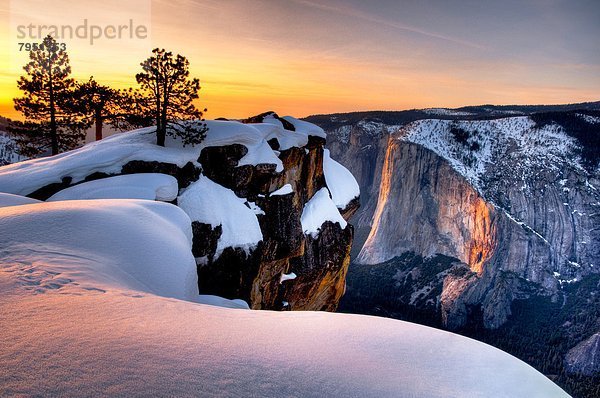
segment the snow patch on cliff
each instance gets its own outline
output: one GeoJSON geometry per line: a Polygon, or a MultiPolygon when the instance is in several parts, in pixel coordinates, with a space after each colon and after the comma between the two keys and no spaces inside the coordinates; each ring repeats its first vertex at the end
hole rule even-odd
{"type": "Polygon", "coordinates": [[[191,220],[210,225],[214,228],[220,225],[222,229],[222,233],[218,241],[215,259],[219,257],[223,250],[228,247],[244,249],[248,254],[263,238],[255,210],[245,205],[246,200],[236,196],[233,191],[212,181],[206,176],[202,175],[199,180],[191,184],[178,198],[178,204],[189,216],[191,220]]]}
{"type": "Polygon", "coordinates": [[[290,117],[286,117],[296,128],[296,132],[284,130],[282,126],[267,123],[257,124],[245,124],[235,121],[222,121],[218,120],[205,122],[209,129],[206,138],[200,145],[184,147],[180,140],[167,136],[165,148],[155,145],[155,128],[151,127],[113,135],[100,141],[90,143],[78,149],[50,157],[30,160],[6,166],[0,168],[0,191],[16,194],[27,195],[44,186],[54,183],[60,183],[63,177],[72,177],[72,183],[78,183],[94,172],[101,172],[109,174],[119,174],[123,166],[133,160],[169,163],[182,167],[189,162],[198,166],[197,160],[203,148],[236,144],[241,144],[249,150],[239,161],[238,166],[247,165],[274,164],[277,172],[283,171],[283,165],[276,152],[269,145],[267,141],[276,136],[283,150],[296,146],[301,147],[307,144],[309,134],[325,138],[323,130],[315,125],[290,117]]]}
{"type": "Polygon", "coordinates": [[[360,189],[358,183],[350,171],[336,161],[331,158],[329,149],[324,149],[323,170],[327,186],[331,194],[332,199],[337,208],[342,209],[346,208],[349,203],[360,195],[360,189]]]}
{"type": "Polygon", "coordinates": [[[317,237],[320,231],[321,227],[326,221],[330,221],[334,223],[339,223],[342,229],[346,229],[347,223],[341,215],[338,209],[331,198],[327,188],[322,188],[305,204],[301,218],[301,223],[304,234],[310,234],[313,238],[317,237]]]}
{"type": "Polygon", "coordinates": [[[585,121],[590,124],[600,124],[600,117],[597,117],[585,114],[578,114],[576,115],[585,121]]]}
{"type": "Polygon", "coordinates": [[[326,139],[326,134],[322,128],[311,123],[297,119],[291,116],[284,116],[283,119],[291,123],[294,127],[297,133],[305,134],[308,136],[313,136],[320,137],[326,139]]]}
{"type": "Polygon", "coordinates": [[[523,116],[489,120],[460,121],[444,120],[421,120],[408,124],[398,132],[399,139],[424,146],[450,162],[453,168],[467,179],[478,191],[482,193],[482,179],[488,165],[498,159],[501,154],[507,153],[517,160],[518,169],[514,171],[520,173],[524,182],[529,172],[542,168],[560,172],[565,159],[571,159],[571,166],[582,169],[578,158],[574,153],[577,143],[559,125],[547,125],[539,129],[531,118],[523,116]]]}
{"type": "Polygon", "coordinates": [[[298,131],[292,131],[284,129],[281,122],[270,115],[264,118],[264,123],[248,124],[260,131],[264,135],[266,142],[274,138],[278,141],[280,151],[289,149],[293,147],[304,147],[308,142],[308,135],[306,132],[298,131]],[[272,120],[272,124],[268,122],[272,120]]]}
{"type": "Polygon", "coordinates": [[[269,194],[271,195],[268,196],[280,196],[289,194],[294,192],[292,187],[291,184],[285,184],[284,186],[269,194]]]}

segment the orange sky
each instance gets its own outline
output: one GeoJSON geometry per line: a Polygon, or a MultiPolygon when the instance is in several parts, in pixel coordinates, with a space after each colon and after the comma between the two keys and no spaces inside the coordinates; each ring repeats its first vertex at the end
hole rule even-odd
{"type": "Polygon", "coordinates": [[[39,0],[2,0],[0,42],[0,115],[15,116],[11,98],[19,95],[15,82],[27,55],[17,49],[16,25],[26,21],[42,24],[80,24],[84,18],[99,25],[126,22],[130,19],[148,26],[151,36],[145,40],[100,40],[92,46],[85,40],[67,40],[74,78],[85,79],[91,75],[101,82],[118,87],[135,86],[134,75],[139,69],[139,62],[155,47],[164,47],[189,57],[193,75],[202,81],[200,106],[209,108],[208,117],[242,117],[268,110],[299,116],[312,114],[379,109],[392,110],[440,106],[451,107],[474,104],[561,103],[600,100],[600,50],[597,38],[600,34],[600,7],[596,1],[563,2],[559,1],[503,2],[467,1],[456,3],[447,2],[353,1],[273,0],[144,0],[122,1],[54,0],[51,5],[39,0]]]}

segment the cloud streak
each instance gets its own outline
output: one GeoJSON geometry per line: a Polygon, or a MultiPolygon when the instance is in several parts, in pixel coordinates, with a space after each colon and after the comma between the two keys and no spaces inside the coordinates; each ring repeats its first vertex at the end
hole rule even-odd
{"type": "Polygon", "coordinates": [[[472,42],[445,35],[440,34],[415,27],[394,22],[373,16],[369,14],[352,8],[348,6],[343,8],[314,2],[310,0],[291,0],[295,3],[320,10],[331,12],[359,19],[369,22],[385,26],[406,32],[417,34],[431,38],[445,41],[480,50],[486,50],[485,46],[472,42]]]}

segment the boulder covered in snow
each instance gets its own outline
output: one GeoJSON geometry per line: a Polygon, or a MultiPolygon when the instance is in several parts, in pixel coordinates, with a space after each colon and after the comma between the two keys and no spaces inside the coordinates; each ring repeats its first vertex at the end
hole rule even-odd
{"type": "Polygon", "coordinates": [[[350,173],[332,159],[324,148],[326,136],[320,127],[288,116],[282,117],[270,112],[240,122],[224,120],[207,121],[208,131],[206,138],[200,145],[184,147],[176,138],[168,137],[165,148],[155,145],[153,127],[120,134],[56,156],[22,162],[0,168],[0,191],[50,201],[93,199],[141,199],[174,202],[188,215],[192,237],[190,254],[196,261],[199,293],[246,301],[254,309],[335,310],[343,291],[353,233],[347,222],[358,196],[357,184],[350,173]],[[295,273],[298,277],[281,285],[280,275],[295,273]]]}

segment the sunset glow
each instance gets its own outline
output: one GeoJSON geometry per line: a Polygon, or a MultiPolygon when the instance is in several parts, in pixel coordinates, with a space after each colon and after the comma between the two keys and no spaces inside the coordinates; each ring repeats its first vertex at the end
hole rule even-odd
{"type": "MultiPolygon", "coordinates": [[[[150,40],[131,49],[116,41],[108,45],[72,45],[69,52],[74,77],[83,80],[92,75],[100,82],[119,88],[135,85],[134,75],[139,69],[139,63],[152,47],[163,47],[189,57],[192,72],[202,83],[200,105],[209,109],[207,117],[241,117],[271,109],[283,114],[303,115],[378,109],[391,110],[442,106],[455,107],[472,104],[563,103],[598,100],[600,91],[600,53],[597,40],[588,39],[600,36],[600,7],[597,2],[534,1],[523,3],[465,1],[458,4],[384,1],[369,3],[354,1],[269,1],[155,0],[146,2],[151,13],[150,40]]],[[[19,94],[16,85],[20,66],[27,60],[13,45],[15,32],[11,30],[9,20],[17,2],[4,1],[1,11],[2,24],[0,58],[3,72],[0,76],[0,115],[16,117],[11,99],[19,94]]],[[[121,3],[120,19],[139,18],[140,7],[128,9],[121,3]]],[[[65,15],[78,12],[88,2],[72,2],[72,7],[56,10],[65,15]]],[[[90,19],[102,14],[102,10],[95,7],[90,19]]],[[[105,11],[110,12],[110,0],[105,11]]]]}

